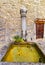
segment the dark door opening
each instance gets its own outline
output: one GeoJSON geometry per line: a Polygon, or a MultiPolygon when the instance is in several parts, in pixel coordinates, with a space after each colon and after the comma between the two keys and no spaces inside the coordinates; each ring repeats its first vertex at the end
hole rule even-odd
{"type": "Polygon", "coordinates": [[[37,20],[36,23],[36,39],[41,38],[43,38],[44,32],[44,22],[41,20],[37,20]]]}
{"type": "Polygon", "coordinates": [[[39,24],[41,23],[37,24],[36,25],[36,38],[43,38],[44,28],[44,24],[39,24]]]}

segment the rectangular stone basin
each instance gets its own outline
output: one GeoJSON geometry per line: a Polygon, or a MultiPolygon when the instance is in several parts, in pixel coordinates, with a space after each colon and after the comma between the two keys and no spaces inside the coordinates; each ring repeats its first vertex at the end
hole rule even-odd
{"type": "Polygon", "coordinates": [[[39,50],[35,44],[29,44],[25,43],[27,44],[11,44],[8,49],[6,53],[3,57],[1,61],[4,62],[44,62],[45,64],[45,59],[43,55],[40,50],[39,50]]]}

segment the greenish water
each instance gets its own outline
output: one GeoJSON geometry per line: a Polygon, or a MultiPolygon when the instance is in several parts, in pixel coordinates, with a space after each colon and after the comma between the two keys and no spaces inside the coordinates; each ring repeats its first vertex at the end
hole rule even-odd
{"type": "Polygon", "coordinates": [[[25,44],[27,45],[23,44],[18,45],[20,44],[14,45],[15,44],[11,45],[6,54],[3,58],[2,61],[11,62],[45,62],[45,58],[44,58],[42,53],[41,52],[36,46],[37,45],[31,45],[25,44]]]}

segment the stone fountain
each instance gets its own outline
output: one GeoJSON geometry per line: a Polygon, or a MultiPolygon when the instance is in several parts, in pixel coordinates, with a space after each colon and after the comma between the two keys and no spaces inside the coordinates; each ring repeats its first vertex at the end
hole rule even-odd
{"type": "MultiPolygon", "coordinates": [[[[6,45],[1,49],[0,54],[0,65],[45,65],[44,63],[39,63],[27,62],[20,62],[22,63],[18,62],[3,62],[2,60],[5,55],[6,55],[8,48],[9,50],[10,45],[13,45],[11,43],[7,45],[6,45]]],[[[26,19],[26,15],[27,11],[26,7],[22,6],[24,7],[21,7],[20,11],[22,23],[22,28],[21,37],[25,40],[26,40],[27,32],[26,19]]]]}

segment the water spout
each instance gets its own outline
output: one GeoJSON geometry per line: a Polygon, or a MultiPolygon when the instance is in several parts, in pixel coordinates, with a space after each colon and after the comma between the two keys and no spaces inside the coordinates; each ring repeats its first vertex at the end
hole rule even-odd
{"type": "Polygon", "coordinates": [[[22,23],[22,32],[21,33],[23,34],[21,35],[24,40],[26,40],[27,32],[26,20],[26,16],[27,10],[25,6],[21,7],[20,11],[22,23]]]}

